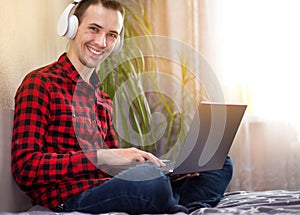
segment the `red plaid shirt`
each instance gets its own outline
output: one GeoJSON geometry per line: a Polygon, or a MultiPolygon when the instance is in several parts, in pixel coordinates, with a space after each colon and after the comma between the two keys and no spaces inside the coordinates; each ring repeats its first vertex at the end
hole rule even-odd
{"type": "Polygon", "coordinates": [[[20,86],[15,97],[15,113],[12,146],[12,171],[17,183],[31,198],[34,204],[39,204],[52,209],[63,203],[71,197],[100,184],[112,177],[97,167],[96,149],[117,147],[117,142],[112,123],[112,100],[100,90],[100,81],[95,71],[91,77],[89,85],[80,76],[64,53],[57,62],[32,72],[27,75],[20,86]]]}

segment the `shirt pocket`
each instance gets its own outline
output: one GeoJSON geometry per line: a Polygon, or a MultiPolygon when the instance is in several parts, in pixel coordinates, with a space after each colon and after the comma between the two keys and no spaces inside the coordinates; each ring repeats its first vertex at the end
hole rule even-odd
{"type": "Polygon", "coordinates": [[[73,112],[72,115],[72,120],[75,134],[78,141],[82,148],[86,149],[90,149],[90,148],[93,144],[95,137],[98,133],[98,129],[96,121],[94,116],[95,115],[82,112],[73,112]]]}

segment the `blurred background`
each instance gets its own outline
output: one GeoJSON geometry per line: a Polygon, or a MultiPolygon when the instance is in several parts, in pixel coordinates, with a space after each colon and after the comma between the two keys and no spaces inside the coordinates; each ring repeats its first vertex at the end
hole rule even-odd
{"type": "MultiPolygon", "coordinates": [[[[234,176],[228,190],[300,189],[300,169],[298,165],[300,161],[300,103],[298,95],[300,91],[299,79],[300,65],[300,1],[295,0],[145,0],[140,0],[143,6],[139,12],[147,15],[147,25],[151,30],[151,34],[169,37],[192,47],[204,57],[217,76],[222,88],[226,103],[248,103],[248,109],[237,135],[230,153],[235,165],[234,176]]],[[[6,109],[14,109],[14,95],[16,90],[23,78],[29,71],[55,61],[67,48],[68,41],[56,35],[56,25],[58,18],[68,3],[73,2],[68,0],[28,0],[24,1],[14,0],[0,0],[0,22],[1,26],[0,39],[0,107],[6,109]]],[[[182,78],[176,65],[163,64],[160,70],[182,78]]]]}

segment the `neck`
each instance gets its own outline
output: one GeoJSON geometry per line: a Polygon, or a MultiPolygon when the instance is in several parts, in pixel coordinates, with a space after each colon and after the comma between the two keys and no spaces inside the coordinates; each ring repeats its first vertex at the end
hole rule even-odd
{"type": "Polygon", "coordinates": [[[79,74],[85,82],[89,83],[90,78],[94,70],[94,68],[90,68],[83,65],[78,58],[69,51],[68,53],[67,51],[67,55],[73,65],[76,69],[79,74]]]}

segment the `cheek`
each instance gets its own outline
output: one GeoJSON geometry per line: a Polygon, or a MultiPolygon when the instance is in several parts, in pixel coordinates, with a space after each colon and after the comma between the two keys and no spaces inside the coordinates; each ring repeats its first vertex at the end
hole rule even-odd
{"type": "Polygon", "coordinates": [[[93,36],[89,33],[87,31],[85,32],[81,32],[79,31],[76,36],[75,39],[78,45],[79,44],[83,44],[87,42],[88,41],[92,40],[93,36]]]}

